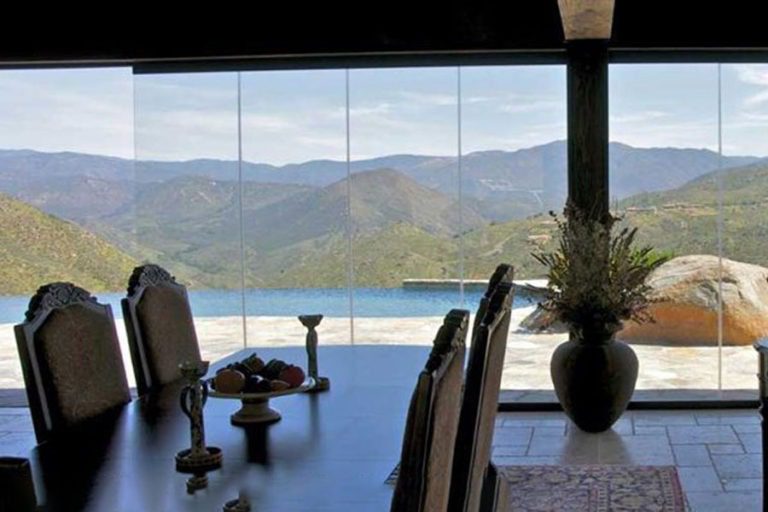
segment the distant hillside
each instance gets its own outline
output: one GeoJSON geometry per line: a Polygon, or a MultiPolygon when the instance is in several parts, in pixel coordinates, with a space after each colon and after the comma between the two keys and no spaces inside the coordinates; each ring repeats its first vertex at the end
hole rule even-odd
{"type": "MultiPolygon", "coordinates": [[[[356,252],[364,245],[375,246],[376,269],[371,275],[384,275],[383,266],[397,268],[396,258],[386,259],[384,255],[393,253],[414,254],[419,243],[411,243],[417,233],[433,241],[443,239],[450,241],[458,234],[458,205],[455,199],[425,187],[397,171],[384,169],[355,174],[349,184],[343,180],[322,188],[280,184],[247,184],[243,194],[245,247],[250,279],[253,285],[275,285],[299,275],[315,274],[305,278],[316,282],[322,273],[339,261],[341,276],[345,272],[347,215],[347,186],[351,187],[352,236],[361,243],[356,252]],[[404,235],[402,240],[395,240],[397,233],[404,235]]],[[[89,227],[136,257],[174,266],[196,286],[235,286],[239,279],[239,251],[240,229],[236,183],[215,181],[198,177],[186,177],[143,188],[133,208],[87,223],[89,227]]],[[[470,230],[485,226],[489,222],[470,208],[464,208],[463,229],[470,230]]]]}
{"type": "Polygon", "coordinates": [[[115,290],[124,289],[136,261],[97,236],[73,224],[56,218],[28,205],[0,193],[0,294],[31,294],[42,284],[53,281],[72,281],[92,291],[115,290]]]}
{"type": "MultiPolygon", "coordinates": [[[[620,203],[620,209],[625,212],[626,222],[639,227],[639,238],[660,248],[679,254],[692,254],[696,253],[717,254],[718,210],[718,188],[717,173],[710,173],[699,177],[677,188],[657,193],[641,194],[628,198],[620,203]]],[[[761,161],[754,164],[722,171],[723,209],[723,255],[734,260],[768,266],[768,187],[768,162],[761,161]]]]}
{"type": "MultiPolygon", "coordinates": [[[[72,153],[40,153],[32,151],[0,151],[0,189],[52,215],[72,220],[87,231],[4,197],[14,208],[1,212],[9,228],[2,258],[11,262],[15,255],[48,254],[52,246],[68,247],[84,237],[115,262],[113,273],[99,266],[100,259],[71,250],[66,265],[56,260],[4,278],[16,291],[28,285],[29,276],[69,274],[94,288],[121,288],[134,260],[148,260],[165,265],[192,287],[236,287],[240,285],[240,197],[242,201],[247,286],[344,286],[347,278],[347,210],[349,201],[355,280],[359,286],[398,286],[405,277],[455,277],[462,250],[467,278],[485,278],[500,260],[514,261],[518,278],[539,277],[543,271],[530,256],[531,251],[553,246],[554,225],[543,212],[562,207],[567,187],[565,142],[560,141],[512,152],[486,151],[471,153],[462,158],[463,222],[464,242],[460,244],[458,220],[458,179],[455,156],[394,155],[352,163],[352,178],[348,182],[346,162],[317,161],[281,166],[245,163],[242,191],[237,179],[236,161],[143,162],[72,153]],[[27,240],[21,227],[36,222],[19,217],[18,211],[64,228],[42,232],[34,239],[40,247],[10,249],[10,239],[27,240]]],[[[707,150],[664,148],[635,148],[615,143],[611,145],[611,185],[620,209],[651,207],[648,212],[628,211],[626,221],[641,227],[640,239],[676,253],[716,251],[716,188],[712,172],[719,164],[719,155],[707,150]]],[[[728,257],[767,265],[763,241],[768,240],[768,215],[763,214],[764,198],[768,197],[768,161],[747,157],[723,157],[723,165],[738,166],[725,171],[725,244],[728,257]]]]}
{"type": "MultiPolygon", "coordinates": [[[[73,153],[42,153],[26,150],[0,150],[0,190],[24,199],[51,213],[77,219],[84,218],[83,212],[92,212],[90,218],[112,213],[131,203],[131,191],[138,191],[145,186],[182,177],[199,176],[215,181],[238,181],[238,164],[234,161],[203,159],[177,162],[137,161],[73,153]],[[97,192],[106,188],[112,191],[106,194],[97,192]]],[[[469,204],[486,218],[499,221],[523,217],[560,206],[566,197],[566,145],[563,140],[515,151],[480,151],[467,154],[462,159],[462,189],[469,204]]],[[[634,194],[674,188],[719,166],[719,156],[710,150],[667,148],[636,148],[613,142],[610,149],[612,196],[620,199],[634,194]]],[[[450,197],[456,196],[458,188],[458,164],[455,156],[391,155],[378,158],[351,162],[352,173],[385,168],[397,170],[426,187],[437,190],[450,197]]],[[[318,160],[281,166],[243,162],[243,177],[248,182],[324,187],[346,178],[347,165],[344,161],[318,160]]],[[[755,161],[754,157],[723,157],[724,167],[740,166],[755,161]]]]}

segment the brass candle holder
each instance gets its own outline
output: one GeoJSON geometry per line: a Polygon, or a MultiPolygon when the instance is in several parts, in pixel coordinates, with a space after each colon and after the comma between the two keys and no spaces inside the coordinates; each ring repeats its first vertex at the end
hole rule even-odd
{"type": "Polygon", "coordinates": [[[324,315],[317,314],[315,315],[302,315],[298,317],[300,321],[308,330],[306,337],[306,349],[308,357],[308,376],[314,379],[315,385],[307,392],[318,392],[330,389],[330,380],[326,377],[320,377],[318,371],[317,353],[318,341],[318,335],[315,329],[320,323],[324,315]]]}
{"type": "Polygon", "coordinates": [[[206,473],[221,467],[222,463],[222,455],[221,448],[206,446],[204,426],[203,409],[208,397],[208,388],[206,383],[202,378],[206,375],[209,365],[207,361],[197,363],[184,363],[180,365],[181,374],[188,382],[181,392],[180,401],[181,409],[190,421],[191,447],[176,453],[176,471],[193,474],[187,481],[187,492],[192,493],[207,486],[208,481],[206,473]]]}

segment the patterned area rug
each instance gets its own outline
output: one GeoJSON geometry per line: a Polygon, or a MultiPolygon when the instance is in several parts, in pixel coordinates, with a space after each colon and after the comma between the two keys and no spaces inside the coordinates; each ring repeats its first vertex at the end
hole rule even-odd
{"type": "Polygon", "coordinates": [[[632,466],[584,465],[580,466],[509,466],[497,468],[509,484],[509,511],[522,512],[619,512],[634,511],[657,512],[682,512],[686,510],[684,497],[675,466],[632,466]]]}

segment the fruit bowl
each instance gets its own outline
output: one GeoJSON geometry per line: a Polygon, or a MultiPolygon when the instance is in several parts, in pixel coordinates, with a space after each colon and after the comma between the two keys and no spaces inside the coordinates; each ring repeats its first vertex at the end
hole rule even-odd
{"type": "Polygon", "coordinates": [[[267,424],[276,422],[281,419],[281,414],[269,406],[269,399],[304,392],[315,387],[315,380],[308,376],[300,386],[280,390],[265,392],[248,392],[226,393],[217,391],[210,386],[214,378],[208,379],[209,391],[208,395],[215,398],[230,399],[236,399],[242,402],[241,408],[230,417],[231,423],[238,426],[246,426],[258,424],[267,424]]]}

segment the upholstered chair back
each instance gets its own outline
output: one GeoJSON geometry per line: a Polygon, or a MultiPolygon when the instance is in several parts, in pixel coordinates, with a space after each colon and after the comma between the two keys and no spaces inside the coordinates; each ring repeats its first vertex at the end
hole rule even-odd
{"type": "Polygon", "coordinates": [[[510,279],[499,283],[489,300],[482,320],[473,334],[468,363],[453,465],[450,505],[449,511],[479,511],[484,477],[491,459],[491,449],[509,327],[513,294],[512,283],[510,279]]]}
{"type": "Polygon", "coordinates": [[[508,264],[499,264],[491,276],[485,292],[481,299],[473,321],[473,328],[472,333],[476,332],[485,316],[490,299],[498,286],[503,283],[507,283],[512,284],[514,271],[512,266],[508,264]]]}
{"type": "Polygon", "coordinates": [[[128,294],[122,301],[123,315],[132,358],[138,393],[143,394],[180,378],[179,363],[188,362],[199,363],[201,357],[192,314],[185,286],[177,283],[167,271],[156,265],[148,264],[134,269],[129,281],[128,294]]]}
{"type": "Polygon", "coordinates": [[[425,368],[420,372],[409,407],[402,449],[400,467],[391,508],[392,512],[447,511],[451,480],[452,462],[461,403],[466,334],[468,325],[469,312],[461,310],[452,310],[445,319],[436,337],[433,348],[425,368]]]}
{"type": "Polygon", "coordinates": [[[100,304],[85,290],[70,283],[53,283],[40,288],[31,300],[25,321],[14,328],[32,417],[38,441],[42,442],[60,430],[74,426],[130,401],[130,394],[110,305],[100,304]]]}

